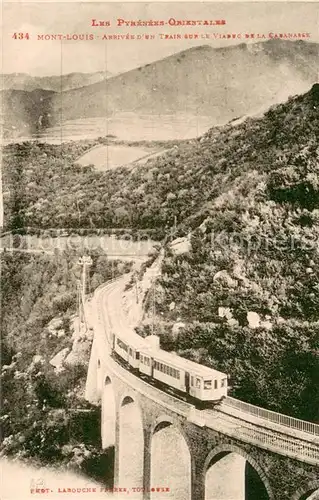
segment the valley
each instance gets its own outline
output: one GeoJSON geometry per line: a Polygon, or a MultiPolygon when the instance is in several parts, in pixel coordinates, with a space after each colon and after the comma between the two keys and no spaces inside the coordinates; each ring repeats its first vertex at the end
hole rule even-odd
{"type": "MultiPolygon", "coordinates": [[[[24,75],[6,76],[7,88],[3,89],[5,136],[2,153],[2,171],[4,222],[1,254],[3,338],[1,381],[7,396],[0,414],[5,436],[0,449],[0,457],[11,457],[37,465],[54,464],[58,470],[69,468],[111,488],[113,484],[114,448],[101,449],[101,408],[83,397],[93,335],[82,310],[81,282],[85,293],[91,295],[105,283],[123,276],[123,284],[111,300],[105,295],[104,307],[113,311],[118,331],[123,327],[117,306],[131,321],[140,336],[159,335],[160,348],[228,375],[230,397],[313,424],[319,422],[318,367],[319,329],[319,174],[318,169],[319,119],[318,44],[273,40],[251,45],[243,44],[215,49],[210,46],[195,47],[116,76],[103,73],[66,75],[61,93],[56,79],[38,81],[24,75]],[[162,259],[152,284],[144,288],[146,272],[160,253],[162,259]]],[[[128,403],[123,405],[128,439],[132,421],[128,403]]],[[[235,495],[232,484],[228,484],[228,495],[235,495]]],[[[246,485],[238,482],[243,498],[246,485]]],[[[161,471],[162,454],[155,466],[161,471]]],[[[225,487],[214,480],[217,491],[225,487]]],[[[179,496],[185,498],[183,482],[179,496]]]]}

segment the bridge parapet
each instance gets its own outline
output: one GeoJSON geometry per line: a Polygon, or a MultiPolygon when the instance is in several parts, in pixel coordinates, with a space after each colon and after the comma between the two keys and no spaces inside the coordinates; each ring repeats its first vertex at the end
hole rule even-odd
{"type": "Polygon", "coordinates": [[[220,412],[212,413],[207,417],[206,424],[209,427],[247,443],[254,444],[262,448],[305,462],[315,465],[319,463],[319,448],[317,444],[308,442],[289,436],[284,433],[265,428],[258,425],[243,421],[240,419],[237,420],[220,412]]]}
{"type": "Polygon", "coordinates": [[[281,429],[287,427],[286,431],[297,437],[303,437],[306,441],[308,437],[311,443],[317,435],[319,438],[319,425],[312,422],[302,420],[286,415],[282,414],[263,408],[245,402],[228,396],[223,402],[222,406],[224,412],[239,416],[243,413],[248,416],[249,415],[265,421],[265,424],[275,424],[278,431],[278,425],[281,429]]]}

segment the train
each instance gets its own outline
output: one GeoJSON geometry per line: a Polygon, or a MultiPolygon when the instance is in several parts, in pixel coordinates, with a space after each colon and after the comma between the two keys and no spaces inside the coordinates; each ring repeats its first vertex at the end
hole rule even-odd
{"type": "Polygon", "coordinates": [[[227,375],[219,371],[181,357],[174,353],[162,350],[159,346],[159,337],[155,335],[151,335],[143,339],[135,335],[130,335],[129,340],[122,335],[112,333],[112,356],[135,374],[141,377],[165,390],[165,389],[183,399],[195,403],[199,407],[205,408],[220,402],[227,396],[228,380],[227,375]]]}

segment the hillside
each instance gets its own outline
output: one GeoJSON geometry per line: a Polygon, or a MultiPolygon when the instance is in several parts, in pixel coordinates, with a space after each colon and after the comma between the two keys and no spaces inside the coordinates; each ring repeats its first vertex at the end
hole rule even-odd
{"type": "MultiPolygon", "coordinates": [[[[49,465],[61,470],[72,469],[112,485],[112,471],[114,454],[112,450],[101,450],[100,435],[100,410],[84,401],[84,391],[92,337],[83,327],[76,338],[74,320],[77,304],[76,288],[81,272],[78,260],[82,252],[70,251],[66,252],[57,252],[53,255],[42,255],[5,252],[1,254],[1,290],[2,294],[1,309],[1,364],[0,377],[2,396],[0,415],[1,431],[0,456],[14,457],[39,466],[49,465]],[[60,356],[60,363],[54,363],[60,356]]],[[[93,261],[89,279],[91,291],[104,282],[129,270],[130,263],[110,262],[104,252],[97,250],[92,253],[93,261]]]]}
{"type": "Polygon", "coordinates": [[[4,90],[0,92],[2,106],[3,122],[4,127],[3,131],[5,139],[7,136],[14,137],[20,135],[26,135],[35,133],[52,124],[52,112],[51,99],[54,92],[48,90],[36,89],[31,91],[17,90],[4,90]]]}
{"type": "Polygon", "coordinates": [[[27,74],[5,75],[3,89],[12,88],[2,92],[5,135],[9,137],[20,134],[35,133],[44,128],[70,119],[110,116],[117,113],[128,112],[150,115],[169,115],[194,116],[199,115],[211,117],[211,126],[220,125],[238,117],[259,113],[275,103],[283,102],[291,95],[304,92],[317,80],[319,69],[318,44],[299,41],[291,42],[277,39],[248,45],[244,44],[215,49],[207,45],[192,48],[144,66],[104,80],[105,73],[101,72],[87,75],[78,73],[54,77],[34,78],[30,79],[27,74]],[[41,84],[41,90],[35,87],[41,84]],[[61,94],[61,83],[64,90],[61,94]]]}
{"type": "Polygon", "coordinates": [[[99,72],[87,73],[76,72],[67,74],[41,77],[37,77],[24,73],[18,73],[2,74],[2,90],[22,90],[30,92],[36,89],[48,90],[58,92],[65,91],[96,83],[110,77],[112,73],[100,71],[99,72]]]}
{"type": "MultiPolygon", "coordinates": [[[[168,349],[174,349],[182,355],[219,369],[231,375],[232,394],[246,401],[303,419],[319,422],[319,357],[319,305],[318,301],[319,265],[318,247],[319,227],[318,152],[319,126],[319,85],[315,85],[310,92],[268,111],[263,119],[248,121],[221,134],[213,130],[201,139],[197,154],[195,149],[191,162],[181,157],[171,167],[168,175],[170,187],[178,182],[178,188],[167,193],[165,206],[173,209],[181,222],[179,236],[185,235],[191,230],[189,250],[179,255],[168,249],[157,288],[157,311],[162,319],[158,326],[163,345],[168,349]],[[178,332],[172,327],[175,323],[183,326],[178,332]]],[[[155,192],[160,193],[164,183],[160,181],[155,192]]]]}
{"type": "Polygon", "coordinates": [[[61,116],[63,120],[109,115],[119,112],[131,112],[151,114],[167,114],[184,113],[212,116],[212,125],[224,123],[233,118],[265,109],[274,103],[284,101],[290,95],[303,92],[317,80],[319,67],[318,58],[318,44],[275,40],[248,45],[244,44],[215,49],[210,46],[195,47],[96,84],[63,93],[63,106],[61,111],[61,100],[58,95],[52,97],[52,106],[55,116],[61,116]]]}
{"type": "Polygon", "coordinates": [[[165,320],[159,325],[163,346],[231,374],[234,395],[248,401],[305,419],[319,420],[318,384],[319,310],[318,305],[319,259],[317,248],[319,233],[319,179],[318,175],[319,87],[317,83],[308,92],[269,109],[264,116],[212,129],[200,139],[191,141],[131,172],[124,169],[101,173],[73,164],[71,151],[48,145],[23,144],[5,148],[5,182],[16,186],[15,196],[5,208],[10,226],[67,227],[93,230],[110,227],[157,230],[158,239],[166,235],[176,222],[176,236],[183,237],[190,233],[190,251],[176,256],[168,249],[157,291],[156,309],[165,320]],[[179,334],[171,333],[174,322],[184,322],[184,327],[179,334]]]}
{"type": "Polygon", "coordinates": [[[249,193],[246,174],[260,172],[264,176],[275,170],[281,157],[295,156],[307,146],[312,137],[317,138],[318,113],[313,104],[316,97],[317,86],[307,93],[293,98],[284,104],[272,107],[262,118],[250,118],[237,125],[230,124],[209,130],[202,138],[185,142],[171,151],[130,172],[123,168],[105,172],[96,172],[90,167],[81,167],[74,162],[90,145],[73,144],[58,146],[46,144],[27,143],[5,146],[3,164],[4,193],[8,191],[4,201],[6,226],[13,229],[19,217],[19,227],[30,226],[41,228],[85,228],[126,227],[163,230],[173,225],[174,217],[184,231],[201,223],[210,212],[214,199],[230,189],[235,179],[244,177],[243,182],[247,184],[245,192],[249,193]],[[82,205],[80,221],[76,200],[82,205]]]}
{"type": "Polygon", "coordinates": [[[72,73],[60,76],[34,77],[24,73],[2,74],[2,84],[1,95],[4,130],[4,137],[13,137],[21,135],[25,136],[36,133],[51,125],[54,125],[60,118],[54,114],[54,110],[52,106],[51,100],[55,92],[57,92],[61,101],[61,91],[65,91],[73,89],[103,81],[110,76],[110,72],[100,72],[91,73],[72,73]]]}

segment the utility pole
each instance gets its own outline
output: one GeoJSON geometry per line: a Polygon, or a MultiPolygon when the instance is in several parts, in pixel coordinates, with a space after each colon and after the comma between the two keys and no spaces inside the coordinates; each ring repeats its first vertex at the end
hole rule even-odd
{"type": "Polygon", "coordinates": [[[138,287],[137,283],[138,277],[137,273],[135,273],[135,285],[136,301],[137,305],[139,301],[138,292],[138,287]]]}
{"type": "Polygon", "coordinates": [[[80,317],[80,322],[83,318],[85,323],[86,323],[85,318],[85,313],[84,308],[86,292],[86,275],[87,267],[91,266],[93,262],[91,257],[89,256],[83,255],[85,256],[80,257],[78,263],[78,264],[82,266],[82,271],[81,280],[79,280],[79,299],[82,304],[83,317],[81,319],[81,314],[80,317]]]}
{"type": "Polygon", "coordinates": [[[79,278],[77,281],[77,307],[80,324],[82,323],[83,319],[82,303],[81,296],[81,281],[79,278]]]}
{"type": "Polygon", "coordinates": [[[175,236],[177,229],[177,217],[175,214],[174,219],[173,234],[173,236],[175,236]]]}
{"type": "Polygon", "coordinates": [[[154,331],[155,313],[155,305],[156,287],[156,283],[154,280],[153,289],[152,306],[152,335],[154,335],[154,331]]]}

